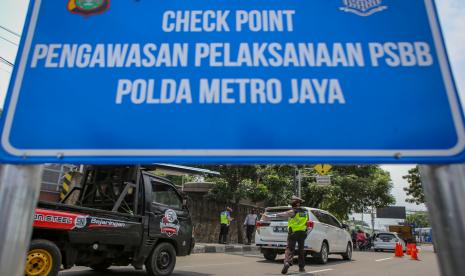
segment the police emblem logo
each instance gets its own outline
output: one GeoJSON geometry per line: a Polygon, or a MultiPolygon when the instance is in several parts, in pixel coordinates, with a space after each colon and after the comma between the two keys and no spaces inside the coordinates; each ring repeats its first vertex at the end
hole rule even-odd
{"type": "Polygon", "coordinates": [[[79,229],[85,227],[87,223],[87,217],[85,216],[78,216],[75,220],[75,227],[79,229]]]}
{"type": "Polygon", "coordinates": [[[69,0],[67,8],[70,12],[81,15],[88,16],[101,13],[107,11],[110,5],[110,0],[69,0]]]}
{"type": "Polygon", "coordinates": [[[176,212],[173,210],[169,209],[165,211],[165,216],[161,219],[160,223],[160,227],[161,233],[163,233],[169,236],[170,237],[176,235],[178,235],[180,228],[179,220],[178,220],[176,212]]]}
{"type": "Polygon", "coordinates": [[[166,218],[169,223],[174,223],[177,219],[177,215],[175,211],[168,209],[167,211],[166,209],[165,216],[166,218]]]}
{"type": "Polygon", "coordinates": [[[387,9],[387,6],[386,6],[382,4],[382,0],[343,0],[343,5],[345,5],[339,9],[346,12],[350,12],[356,14],[360,16],[369,16],[377,12],[379,12],[387,9]]]}

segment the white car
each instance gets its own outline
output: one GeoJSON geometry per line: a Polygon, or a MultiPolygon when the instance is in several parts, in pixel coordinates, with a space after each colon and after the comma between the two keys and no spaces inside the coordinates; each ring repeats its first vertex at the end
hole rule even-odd
{"type": "Polygon", "coordinates": [[[406,245],[404,241],[399,237],[397,233],[391,232],[380,232],[375,234],[374,239],[374,248],[375,252],[387,250],[395,250],[396,242],[400,242],[404,251],[406,251],[406,245]]]}
{"type": "MultiPolygon", "coordinates": [[[[328,261],[328,254],[340,254],[346,260],[351,260],[353,248],[351,237],[346,228],[347,226],[342,224],[332,215],[326,211],[313,208],[303,207],[309,215],[311,229],[305,242],[305,251],[317,259],[319,263],[324,264],[328,261]]],[[[263,216],[261,220],[257,222],[256,228],[255,243],[260,248],[266,260],[274,260],[278,254],[283,254],[285,250],[287,243],[288,230],[287,225],[287,218],[280,218],[276,217],[276,213],[284,212],[292,209],[288,205],[281,207],[274,207],[266,208],[265,213],[268,216],[263,216]]]]}

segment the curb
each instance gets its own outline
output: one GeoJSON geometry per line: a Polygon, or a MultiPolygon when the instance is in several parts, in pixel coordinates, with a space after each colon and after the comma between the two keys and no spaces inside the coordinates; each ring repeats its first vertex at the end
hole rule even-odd
{"type": "Polygon", "coordinates": [[[211,244],[196,244],[192,252],[193,254],[210,253],[238,253],[259,252],[260,250],[261,249],[255,246],[239,245],[231,245],[211,244]]]}

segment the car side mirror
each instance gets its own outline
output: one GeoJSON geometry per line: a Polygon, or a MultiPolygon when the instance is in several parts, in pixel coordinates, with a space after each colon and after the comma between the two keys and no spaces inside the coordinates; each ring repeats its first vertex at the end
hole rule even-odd
{"type": "Polygon", "coordinates": [[[349,225],[345,224],[342,224],[342,228],[348,230],[349,230],[349,225]]]}

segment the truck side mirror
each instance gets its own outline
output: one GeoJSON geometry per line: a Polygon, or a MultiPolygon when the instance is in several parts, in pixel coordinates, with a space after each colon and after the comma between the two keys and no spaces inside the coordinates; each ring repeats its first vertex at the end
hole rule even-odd
{"type": "Polygon", "coordinates": [[[186,193],[182,192],[181,194],[182,200],[182,208],[184,209],[188,209],[188,197],[186,193]]]}
{"type": "Polygon", "coordinates": [[[188,202],[187,198],[183,198],[182,203],[182,207],[183,209],[187,209],[188,207],[188,202]]]}

